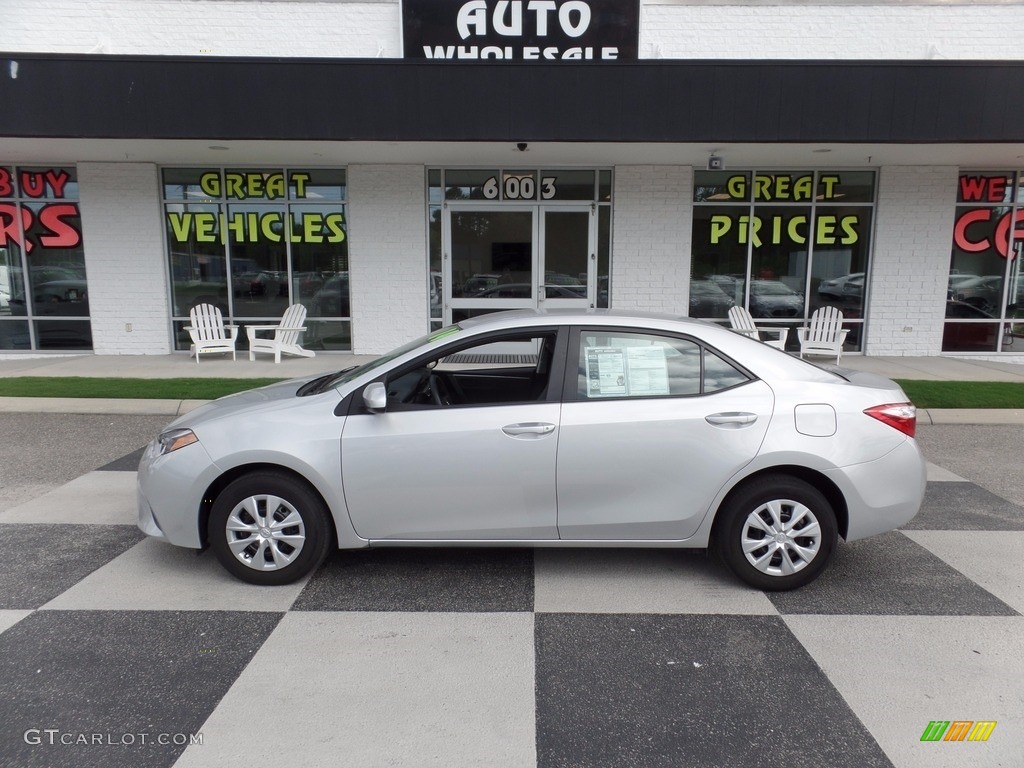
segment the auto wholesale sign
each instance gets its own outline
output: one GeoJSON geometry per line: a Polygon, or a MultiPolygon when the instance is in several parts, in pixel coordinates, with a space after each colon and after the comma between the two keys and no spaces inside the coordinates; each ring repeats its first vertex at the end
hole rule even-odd
{"type": "Polygon", "coordinates": [[[580,61],[606,62],[638,59],[639,0],[406,0],[402,0],[404,58],[465,61],[473,60],[531,62],[580,61]]]}

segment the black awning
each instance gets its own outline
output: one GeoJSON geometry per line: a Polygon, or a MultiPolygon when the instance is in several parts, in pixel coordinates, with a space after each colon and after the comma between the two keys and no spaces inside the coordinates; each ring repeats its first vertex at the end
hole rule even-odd
{"type": "Polygon", "coordinates": [[[1024,62],[708,61],[651,61],[591,64],[515,64],[391,60],[223,58],[0,54],[0,136],[151,139],[431,141],[976,143],[1024,141],[1024,62]]]}

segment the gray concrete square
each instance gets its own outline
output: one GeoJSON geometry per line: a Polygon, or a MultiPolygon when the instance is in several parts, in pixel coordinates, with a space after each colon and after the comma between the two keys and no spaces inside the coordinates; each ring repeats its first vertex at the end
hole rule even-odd
{"type": "MultiPolygon", "coordinates": [[[[815,581],[799,590],[768,593],[769,598],[781,614],[918,615],[1016,616],[1012,608],[900,532],[894,532],[840,546],[830,567],[815,581]]],[[[964,538],[971,536],[967,532],[959,534],[964,538]]]]}
{"type": "Polygon", "coordinates": [[[967,482],[939,482],[928,484],[922,510],[903,528],[911,530],[1024,530],[1024,508],[1005,499],[973,483],[967,482]]]}
{"type": "Polygon", "coordinates": [[[55,598],[95,570],[121,554],[144,538],[138,529],[126,526],[34,525],[0,525],[0,548],[5,554],[0,571],[0,609],[35,609],[55,598]]]}
{"type": "Polygon", "coordinates": [[[226,612],[47,612],[34,613],[0,635],[0,741],[3,765],[90,768],[155,768],[172,765],[192,737],[279,621],[281,614],[226,612]],[[180,734],[187,738],[184,745],[176,743],[180,734]]]}
{"type": "Polygon", "coordinates": [[[533,551],[528,549],[469,548],[463,549],[396,549],[383,548],[337,552],[313,576],[293,605],[295,611],[396,611],[491,612],[532,611],[534,602],[533,551]]]}
{"type": "Polygon", "coordinates": [[[794,765],[869,768],[891,765],[876,743],[815,663],[778,617],[754,616],[537,614],[536,631],[538,765],[583,767],[628,766],[651,768],[794,765]]]}

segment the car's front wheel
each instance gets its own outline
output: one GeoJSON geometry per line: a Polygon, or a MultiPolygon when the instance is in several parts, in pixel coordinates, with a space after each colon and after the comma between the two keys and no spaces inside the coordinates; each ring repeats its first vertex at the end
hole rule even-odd
{"type": "Polygon", "coordinates": [[[804,481],[792,477],[779,475],[759,478],[740,488],[729,497],[720,512],[721,518],[716,534],[718,549],[724,561],[737,576],[748,584],[762,590],[777,591],[799,588],[814,580],[825,568],[835,548],[838,538],[836,517],[831,505],[822,493],[804,481]]]}
{"type": "Polygon", "coordinates": [[[218,560],[230,573],[247,582],[259,585],[279,585],[291,583],[307,575],[322,563],[329,551],[331,528],[326,507],[320,497],[302,481],[284,474],[273,472],[254,472],[234,480],[217,497],[211,509],[208,526],[209,543],[218,560]]]}

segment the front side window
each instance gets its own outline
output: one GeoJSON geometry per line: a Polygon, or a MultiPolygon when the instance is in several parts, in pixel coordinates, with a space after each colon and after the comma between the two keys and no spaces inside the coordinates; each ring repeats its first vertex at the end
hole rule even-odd
{"type": "Polygon", "coordinates": [[[946,302],[942,350],[949,352],[1019,352],[1020,339],[1024,336],[1024,276],[1021,272],[1021,263],[1024,258],[1024,172],[1003,171],[995,172],[962,172],[958,178],[957,200],[946,302]]]}
{"type": "MultiPolygon", "coordinates": [[[[802,327],[816,309],[826,305],[837,306],[844,314],[848,349],[859,351],[865,307],[865,280],[868,270],[874,199],[875,174],[870,171],[697,171],[695,177],[689,316],[724,322],[732,306],[743,306],[763,325],[802,327]]],[[[789,334],[795,345],[796,334],[789,334]]]]}
{"type": "Polygon", "coordinates": [[[347,350],[351,348],[346,198],[347,189],[345,169],[219,168],[167,168],[162,171],[165,220],[177,349],[188,349],[189,339],[183,328],[188,322],[190,310],[200,303],[214,304],[235,324],[265,324],[279,320],[290,304],[302,304],[308,311],[303,345],[312,349],[347,350]]]}
{"type": "Polygon", "coordinates": [[[580,335],[578,363],[577,397],[582,400],[700,395],[722,390],[750,381],[748,376],[723,358],[691,340],[652,334],[584,330],[580,335]]]}
{"type": "Polygon", "coordinates": [[[33,350],[88,349],[92,347],[91,327],[76,169],[71,167],[0,165],[0,349],[33,350]]]}
{"type": "Polygon", "coordinates": [[[389,410],[501,405],[537,402],[557,398],[558,394],[551,386],[555,368],[557,335],[556,331],[538,331],[529,333],[499,336],[454,348],[449,346],[434,357],[422,360],[389,376],[386,381],[389,410]]]}

